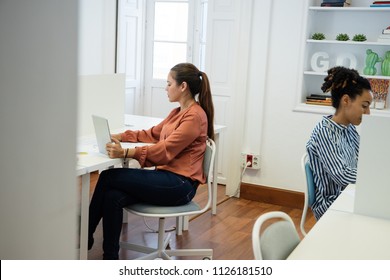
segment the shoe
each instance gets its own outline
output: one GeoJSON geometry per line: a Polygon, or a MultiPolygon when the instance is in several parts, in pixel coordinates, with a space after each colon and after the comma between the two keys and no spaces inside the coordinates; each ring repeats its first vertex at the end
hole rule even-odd
{"type": "Polygon", "coordinates": [[[92,250],[91,249],[93,246],[94,242],[94,238],[93,237],[89,237],[91,238],[88,238],[88,250],[92,250]]]}

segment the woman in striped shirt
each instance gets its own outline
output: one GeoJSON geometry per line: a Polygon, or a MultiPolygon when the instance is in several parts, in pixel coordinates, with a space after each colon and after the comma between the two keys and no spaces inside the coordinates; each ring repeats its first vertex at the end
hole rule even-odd
{"type": "Polygon", "coordinates": [[[317,220],[320,218],[345,188],[349,184],[355,183],[356,179],[357,166],[359,147],[359,135],[356,130],[355,126],[359,125],[362,120],[362,115],[370,113],[370,105],[372,101],[371,88],[369,81],[359,75],[356,70],[338,66],[328,70],[328,74],[321,88],[323,92],[331,92],[332,100],[332,105],[336,110],[334,115],[326,116],[316,125],[306,146],[309,157],[310,166],[313,172],[314,182],[316,187],[315,192],[316,199],[312,206],[312,210],[317,220]]]}

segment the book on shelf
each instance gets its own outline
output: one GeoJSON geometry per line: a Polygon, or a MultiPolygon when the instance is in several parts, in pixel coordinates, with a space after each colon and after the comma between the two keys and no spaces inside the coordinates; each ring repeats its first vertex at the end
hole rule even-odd
{"type": "Polygon", "coordinates": [[[388,28],[382,30],[382,34],[390,34],[390,26],[386,27],[388,28]]]}
{"type": "Polygon", "coordinates": [[[339,0],[323,0],[321,4],[321,7],[342,7],[349,6],[351,1],[349,0],[343,0],[345,1],[339,0]]]}
{"type": "Polygon", "coordinates": [[[323,0],[322,3],[331,3],[346,2],[350,2],[350,1],[336,0],[323,0]]]}
{"type": "Polygon", "coordinates": [[[331,101],[315,100],[307,99],[306,102],[306,104],[313,105],[331,106],[332,105],[331,101]]]}
{"type": "MultiPolygon", "coordinates": [[[[384,34],[380,34],[377,39],[377,42],[385,43],[389,43],[390,45],[390,33],[386,33],[384,34]]],[[[385,30],[387,30],[386,28],[385,30]]]]}
{"type": "Polygon", "coordinates": [[[321,7],[344,7],[345,3],[343,2],[338,2],[334,3],[321,3],[321,7]]]}
{"type": "Polygon", "coordinates": [[[323,100],[331,99],[331,95],[329,94],[311,94],[311,95],[306,98],[318,99],[323,100]]]}
{"type": "Polygon", "coordinates": [[[387,43],[390,44],[390,39],[387,39],[379,38],[378,37],[377,42],[383,43],[387,43]]]}
{"type": "Polygon", "coordinates": [[[390,33],[388,34],[381,34],[377,37],[379,38],[384,39],[390,39],[390,33]]]}
{"type": "Polygon", "coordinates": [[[379,8],[386,8],[390,7],[390,4],[371,4],[370,7],[379,8]]]}
{"type": "Polygon", "coordinates": [[[390,4],[390,1],[374,1],[373,4],[390,4]]]}
{"type": "Polygon", "coordinates": [[[328,106],[332,105],[331,97],[330,95],[314,94],[309,95],[311,96],[306,97],[306,104],[317,105],[324,105],[328,106]]]}
{"type": "Polygon", "coordinates": [[[348,0],[323,0],[322,3],[323,4],[328,4],[341,3],[345,3],[349,5],[350,5],[350,2],[352,1],[348,0]]]}

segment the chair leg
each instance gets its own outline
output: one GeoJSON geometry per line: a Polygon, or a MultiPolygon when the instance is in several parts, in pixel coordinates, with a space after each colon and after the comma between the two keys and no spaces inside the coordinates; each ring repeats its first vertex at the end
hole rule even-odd
{"type": "Polygon", "coordinates": [[[188,230],[189,228],[189,216],[184,216],[182,217],[183,221],[183,230],[188,230]]]}
{"type": "Polygon", "coordinates": [[[183,225],[184,227],[183,222],[183,218],[182,216],[178,216],[177,218],[176,216],[176,234],[178,235],[182,235],[183,225]]]}
{"type": "Polygon", "coordinates": [[[172,256],[203,256],[203,259],[210,259],[211,261],[213,254],[213,249],[174,249],[172,250],[167,250],[165,251],[167,255],[172,256]]]}
{"type": "Polygon", "coordinates": [[[170,238],[171,237],[170,233],[169,233],[165,235],[164,226],[165,228],[165,218],[160,218],[159,220],[157,248],[154,248],[135,244],[131,244],[126,242],[120,242],[120,247],[124,249],[135,251],[148,254],[137,259],[143,260],[148,259],[154,259],[158,258],[169,259],[171,258],[164,252],[169,244],[170,238]]]}
{"type": "Polygon", "coordinates": [[[212,259],[213,251],[212,249],[167,249],[170,241],[171,233],[165,234],[165,218],[159,218],[158,235],[158,241],[157,248],[152,248],[144,246],[122,242],[120,244],[122,248],[140,252],[148,254],[136,259],[143,260],[160,258],[166,260],[170,260],[172,256],[203,256],[204,259],[212,259]]]}
{"type": "MultiPolygon", "coordinates": [[[[159,222],[158,237],[158,249],[157,247],[158,253],[158,257],[162,258],[161,254],[166,247],[166,246],[169,242],[169,239],[168,240],[164,239],[165,218],[159,218],[159,222]]],[[[169,238],[170,236],[170,234],[168,234],[167,237],[169,238]]]]}
{"type": "Polygon", "coordinates": [[[156,251],[156,248],[153,248],[140,245],[127,243],[128,242],[120,242],[120,247],[124,249],[135,251],[147,254],[149,254],[156,251]]]}

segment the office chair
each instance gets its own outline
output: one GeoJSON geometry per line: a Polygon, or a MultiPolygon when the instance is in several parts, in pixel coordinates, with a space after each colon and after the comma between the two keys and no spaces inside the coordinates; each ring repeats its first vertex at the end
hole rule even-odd
{"type": "Polygon", "coordinates": [[[285,260],[300,242],[300,238],[293,222],[289,215],[283,212],[277,211],[273,211],[263,214],[257,218],[252,231],[252,242],[254,255],[256,260],[285,260]],[[276,218],[282,219],[267,226],[263,232],[261,233],[262,228],[264,223],[276,218]]]}
{"type": "Polygon", "coordinates": [[[306,232],[304,227],[306,219],[307,212],[309,207],[311,207],[315,200],[315,187],[312,170],[311,171],[310,165],[308,161],[308,155],[306,152],[302,157],[301,162],[302,170],[305,178],[306,184],[305,188],[304,189],[304,204],[300,225],[300,229],[303,235],[306,236],[306,232]]]}
{"type": "Polygon", "coordinates": [[[192,201],[185,205],[179,206],[159,206],[141,203],[130,205],[124,208],[127,211],[133,214],[144,217],[154,217],[159,219],[158,234],[157,248],[153,248],[124,242],[120,242],[121,248],[140,252],[148,254],[137,259],[153,259],[160,258],[169,260],[173,256],[203,256],[204,259],[212,259],[213,251],[212,249],[167,249],[170,239],[170,232],[165,237],[165,218],[172,217],[179,219],[185,216],[201,214],[205,212],[211,207],[212,195],[211,176],[213,171],[216,148],[213,140],[209,139],[208,138],[203,163],[203,169],[206,179],[208,198],[207,202],[203,208],[202,208],[196,203],[192,201]]]}

